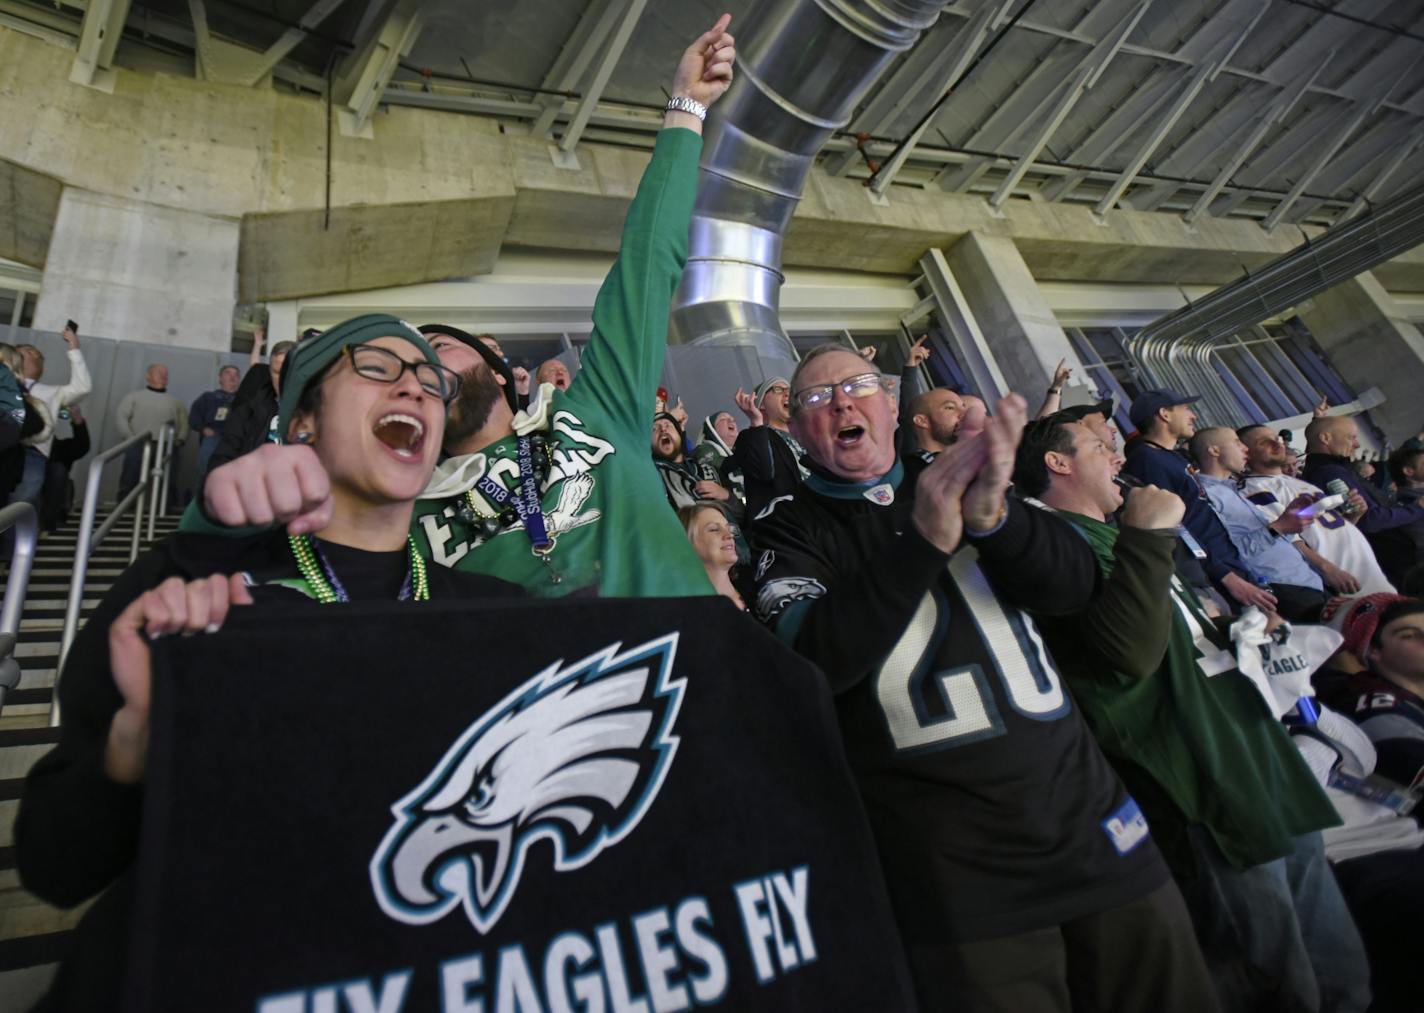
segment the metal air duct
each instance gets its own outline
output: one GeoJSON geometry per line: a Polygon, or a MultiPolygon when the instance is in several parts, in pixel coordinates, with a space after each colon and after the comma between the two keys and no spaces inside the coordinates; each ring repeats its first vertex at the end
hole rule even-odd
{"type": "Polygon", "coordinates": [[[910,48],[936,19],[944,0],[774,0],[756,9],[737,32],[739,55],[734,82],[706,125],[699,194],[691,224],[689,259],[672,307],[669,338],[675,344],[753,346],[768,373],[788,371],[796,356],[778,317],[782,242],[818,150],[834,132],[846,126],[868,88],[900,53],[910,48]]]}
{"type": "Polygon", "coordinates": [[[1153,383],[1204,395],[1202,416],[1212,424],[1228,424],[1239,415],[1236,399],[1213,365],[1212,358],[1229,338],[1293,307],[1305,300],[1424,243],[1424,186],[1416,186],[1400,193],[1361,216],[1336,225],[1245,278],[1215,290],[1206,297],[1150,323],[1129,340],[1129,350],[1153,383]]]}

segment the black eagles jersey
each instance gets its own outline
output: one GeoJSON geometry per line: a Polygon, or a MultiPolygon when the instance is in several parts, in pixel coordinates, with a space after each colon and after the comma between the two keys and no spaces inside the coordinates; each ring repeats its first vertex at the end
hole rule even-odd
{"type": "Polygon", "coordinates": [[[910,520],[914,483],[897,467],[886,483],[870,486],[833,483],[816,474],[749,532],[758,564],[756,612],[782,639],[821,667],[832,683],[848,755],[860,783],[906,943],[940,943],[1015,934],[1126,903],[1160,886],[1168,876],[1141,813],[1122,787],[1075,708],[1032,622],[1010,602],[1048,613],[1077,611],[1093,592],[1098,571],[1090,547],[1059,519],[1014,501],[1001,528],[946,557],[918,534],[910,520]]]}

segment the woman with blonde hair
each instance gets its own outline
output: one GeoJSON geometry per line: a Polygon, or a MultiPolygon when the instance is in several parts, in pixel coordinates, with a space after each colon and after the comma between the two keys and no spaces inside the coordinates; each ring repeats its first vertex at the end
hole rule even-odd
{"type": "Polygon", "coordinates": [[[723,510],[716,502],[704,501],[688,506],[679,508],[677,512],[692,545],[703,564],[708,577],[717,593],[729,598],[739,609],[745,611],[746,606],[731,577],[731,571],[737,562],[736,529],[723,510]]]}

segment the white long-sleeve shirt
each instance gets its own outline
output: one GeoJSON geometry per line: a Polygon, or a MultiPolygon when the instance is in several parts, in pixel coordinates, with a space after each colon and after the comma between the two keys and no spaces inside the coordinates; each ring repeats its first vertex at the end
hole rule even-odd
{"type": "MultiPolygon", "coordinates": [[[[57,418],[59,409],[78,403],[92,391],[92,380],[80,348],[68,349],[66,354],[70,364],[70,378],[68,383],[58,386],[35,381],[28,386],[28,393],[32,398],[44,404],[53,420],[57,418]]],[[[39,434],[43,438],[27,441],[27,445],[32,446],[48,457],[53,443],[53,427],[45,434],[39,434]]]]}

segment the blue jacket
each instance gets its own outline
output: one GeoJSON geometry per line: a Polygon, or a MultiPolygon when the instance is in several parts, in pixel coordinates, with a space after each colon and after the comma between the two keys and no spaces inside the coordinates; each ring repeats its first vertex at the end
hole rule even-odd
{"type": "Polygon", "coordinates": [[[1202,567],[1212,581],[1219,583],[1230,573],[1235,572],[1249,582],[1256,583],[1252,572],[1242,559],[1185,457],[1144,440],[1132,447],[1122,471],[1141,481],[1176,493],[1186,505],[1184,524],[1208,555],[1202,567]]]}
{"type": "Polygon", "coordinates": [[[1362,496],[1369,508],[1357,523],[1358,529],[1368,535],[1424,520],[1424,506],[1416,505],[1391,506],[1379,488],[1363,479],[1347,459],[1343,457],[1314,453],[1307,455],[1302,479],[1325,490],[1329,481],[1339,479],[1362,496]]]}

